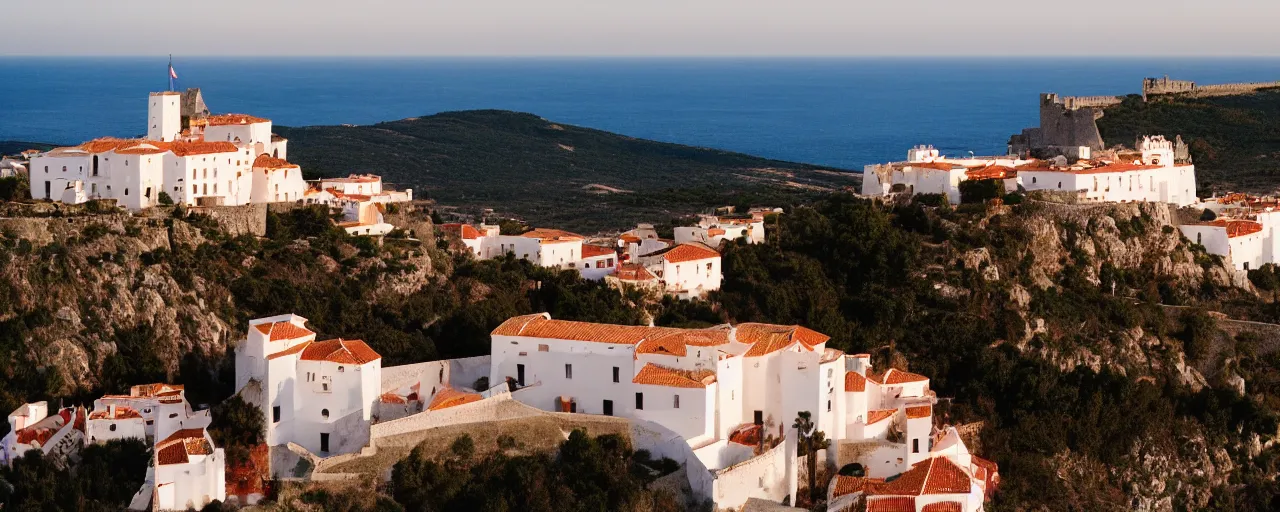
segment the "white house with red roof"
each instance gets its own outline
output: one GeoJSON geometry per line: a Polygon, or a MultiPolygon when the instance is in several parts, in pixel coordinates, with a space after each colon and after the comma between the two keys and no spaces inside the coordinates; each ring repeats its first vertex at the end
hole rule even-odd
{"type": "Polygon", "coordinates": [[[725,241],[745,240],[749,244],[763,243],[765,236],[763,216],[732,216],[710,215],[700,215],[697,224],[693,226],[682,226],[674,228],[674,239],[677,244],[686,243],[699,243],[714,247],[718,247],[725,241]]]}
{"type": "Polygon", "coordinates": [[[1267,263],[1276,263],[1273,241],[1280,238],[1274,237],[1275,221],[1269,218],[1271,226],[1266,226],[1255,220],[1224,217],[1210,221],[1179,225],[1179,230],[1189,240],[1204,247],[1208,253],[1221,256],[1235,268],[1244,271],[1258,268],[1267,263]]]}
{"type": "Polygon", "coordinates": [[[242,396],[261,406],[267,423],[266,441],[271,447],[292,442],[323,456],[354,452],[367,444],[373,411],[381,391],[381,356],[360,340],[334,339],[316,342],[316,334],[305,327],[306,318],[290,314],[251,320],[246,339],[236,348],[236,382],[242,396]]]}
{"type": "Polygon", "coordinates": [[[922,145],[909,149],[906,161],[864,166],[862,194],[870,196],[888,196],[895,193],[914,194],[944,194],[953,205],[961,201],[959,186],[961,182],[972,179],[1000,179],[1006,181],[1006,188],[1016,189],[1016,173],[1013,169],[1031,161],[1013,156],[999,157],[983,157],[951,158],[944,156],[935,147],[922,145]]]}
{"type": "Polygon", "coordinates": [[[661,250],[639,256],[635,260],[660,280],[666,293],[688,299],[704,297],[707,292],[719,289],[722,281],[721,258],[719,252],[701,243],[691,242],[671,246],[661,250]]]}
{"type": "Polygon", "coordinates": [[[1077,192],[1083,200],[1098,202],[1157,202],[1188,206],[1198,201],[1194,165],[1175,161],[1173,143],[1161,136],[1145,136],[1137,142],[1136,154],[1108,160],[1082,160],[1068,165],[1063,162],[1042,161],[1028,162],[1017,167],[1020,185],[1027,191],[1043,190],[1077,192]]]}
{"type": "Polygon", "coordinates": [[[216,448],[212,439],[205,428],[191,428],[176,431],[157,442],[153,451],[153,466],[148,472],[148,477],[133,503],[148,502],[147,509],[164,510],[180,510],[199,509],[215,500],[226,501],[226,457],[222,448],[216,448]],[[145,500],[148,489],[152,494],[151,500],[145,500]]]}
{"type": "Polygon", "coordinates": [[[158,205],[162,191],[178,204],[209,206],[298,200],[306,185],[299,187],[286,178],[275,178],[276,174],[289,174],[289,168],[298,182],[302,183],[300,170],[284,161],[287,140],[272,134],[270,120],[239,114],[183,116],[183,94],[174,92],[151,93],[149,98],[147,138],[140,139],[99,138],[74,147],[58,148],[31,156],[30,186],[32,198],[74,203],[100,198],[116,199],[121,206],[134,210],[158,205]],[[263,155],[271,157],[270,165],[256,166],[257,158],[263,155]],[[276,184],[284,188],[276,195],[276,184]]]}
{"type": "Polygon", "coordinates": [[[460,223],[447,223],[439,227],[446,238],[453,240],[478,259],[490,259],[509,254],[543,267],[578,270],[584,278],[598,280],[615,272],[620,260],[615,248],[586,244],[584,236],[562,230],[539,228],[517,235],[501,235],[498,226],[482,224],[478,227],[460,223]]]}
{"type": "Polygon", "coordinates": [[[210,424],[211,418],[209,410],[193,411],[186,399],[184,387],[180,385],[158,383],[132,386],[128,395],[107,395],[95,400],[87,421],[87,443],[104,443],[111,440],[133,438],[150,442],[156,439],[163,439],[178,430],[192,428],[203,428],[210,424]]]}
{"type": "Polygon", "coordinates": [[[861,505],[868,511],[943,512],[979,512],[984,510],[985,502],[1000,482],[996,464],[971,454],[954,427],[949,427],[937,433],[933,448],[926,457],[912,463],[909,469],[889,478],[864,475],[838,475],[830,480],[828,491],[828,510],[835,512],[854,510],[861,505]]]}
{"type": "Polygon", "coordinates": [[[24,404],[8,415],[10,430],[0,441],[0,463],[11,466],[14,460],[25,455],[28,451],[37,450],[61,466],[69,456],[77,454],[84,443],[85,418],[86,411],[82,408],[65,408],[49,416],[47,401],[24,404]]]}

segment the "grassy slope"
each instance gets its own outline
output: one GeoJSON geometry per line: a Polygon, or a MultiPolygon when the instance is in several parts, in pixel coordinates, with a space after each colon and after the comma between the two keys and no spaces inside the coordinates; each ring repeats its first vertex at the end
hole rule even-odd
{"type": "Polygon", "coordinates": [[[1267,90],[1253,95],[1197,99],[1172,97],[1145,103],[1137,96],[1131,96],[1121,105],[1107,109],[1098,125],[1107,145],[1122,144],[1131,146],[1138,135],[1148,134],[1181,135],[1191,148],[1202,192],[1240,190],[1268,192],[1280,187],[1280,90],[1267,90]]]}
{"type": "Polygon", "coordinates": [[[483,110],[446,113],[367,126],[278,127],[277,132],[290,139],[290,160],[319,175],[338,175],[355,170],[382,174],[388,182],[416,189],[416,196],[433,198],[443,204],[471,210],[490,208],[539,224],[586,231],[628,227],[638,221],[660,222],[710,206],[729,204],[784,204],[805,201],[820,192],[855,185],[857,174],[833,173],[813,166],[764,159],[736,153],[637,139],[597,130],[554,123],[533,115],[504,111],[483,110]],[[587,187],[596,184],[623,190],[609,193],[587,187]]]}

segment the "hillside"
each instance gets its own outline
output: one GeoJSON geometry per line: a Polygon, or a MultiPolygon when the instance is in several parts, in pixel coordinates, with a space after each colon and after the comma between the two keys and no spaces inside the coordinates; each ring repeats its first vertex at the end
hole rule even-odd
{"type": "Polygon", "coordinates": [[[4,140],[0,142],[0,155],[13,155],[29,149],[49,150],[57,146],[53,144],[18,141],[10,141],[4,140]]]}
{"type": "Polygon", "coordinates": [[[417,195],[476,214],[484,207],[534,223],[587,232],[630,227],[637,221],[662,222],[709,207],[728,204],[783,205],[809,200],[820,193],[855,185],[857,173],[835,172],[808,165],[764,159],[736,153],[638,139],[593,129],[560,124],[530,114],[490,110],[445,113],[366,126],[277,127],[277,132],[290,140],[289,159],[315,175],[341,175],[355,170],[381,174],[388,182],[415,189],[417,195]]]}
{"type": "Polygon", "coordinates": [[[1122,104],[1107,108],[1097,125],[1107,145],[1123,144],[1131,147],[1137,136],[1148,134],[1181,135],[1190,147],[1196,167],[1201,193],[1235,191],[1272,192],[1280,187],[1280,89],[1266,89],[1254,94],[1205,98],[1193,98],[1181,96],[1161,96],[1144,103],[1138,95],[1129,96],[1122,104]]]}

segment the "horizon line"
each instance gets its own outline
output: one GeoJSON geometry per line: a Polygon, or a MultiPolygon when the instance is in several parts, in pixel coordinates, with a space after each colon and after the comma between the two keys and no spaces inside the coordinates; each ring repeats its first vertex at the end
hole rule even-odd
{"type": "MultiPolygon", "coordinates": [[[[688,54],[500,54],[278,54],[274,55],[224,54],[193,54],[185,56],[179,53],[179,58],[196,59],[273,59],[288,58],[311,59],[359,58],[382,59],[440,59],[457,60],[462,59],[553,60],[643,60],[648,59],[681,60],[733,59],[750,60],[813,60],[820,59],[833,60],[932,59],[982,59],[1005,60],[1048,59],[1088,59],[1101,61],[1139,59],[1203,59],[1216,58],[1239,59],[1280,59],[1280,54],[1110,54],[1104,55],[1082,54],[688,54]]],[[[0,53],[0,58],[65,59],[135,59],[168,58],[169,54],[9,54],[0,53]]]]}

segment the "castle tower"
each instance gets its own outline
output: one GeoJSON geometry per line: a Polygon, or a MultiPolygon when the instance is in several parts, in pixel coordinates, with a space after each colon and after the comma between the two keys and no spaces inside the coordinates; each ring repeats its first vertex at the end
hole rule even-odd
{"type": "Polygon", "coordinates": [[[154,92],[150,94],[148,108],[148,120],[147,139],[168,142],[174,141],[182,130],[181,109],[181,94],[177,92],[154,92]]]}

